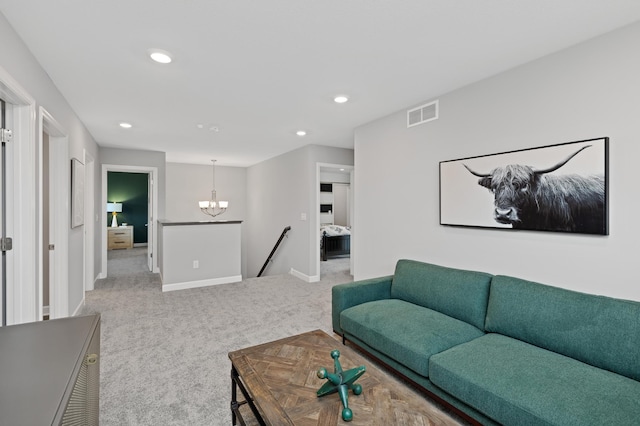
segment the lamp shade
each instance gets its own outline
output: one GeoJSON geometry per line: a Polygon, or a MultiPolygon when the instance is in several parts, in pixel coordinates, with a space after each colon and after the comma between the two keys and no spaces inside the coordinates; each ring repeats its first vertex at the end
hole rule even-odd
{"type": "Polygon", "coordinates": [[[112,202],[114,203],[107,203],[107,212],[111,212],[121,213],[122,211],[122,203],[112,202]]]}

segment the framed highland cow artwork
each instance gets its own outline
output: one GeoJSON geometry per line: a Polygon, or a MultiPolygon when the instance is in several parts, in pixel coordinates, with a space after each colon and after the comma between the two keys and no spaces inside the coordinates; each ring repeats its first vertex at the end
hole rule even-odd
{"type": "Polygon", "coordinates": [[[440,225],[560,232],[602,235],[608,235],[608,137],[580,141],[440,162],[440,225]]]}

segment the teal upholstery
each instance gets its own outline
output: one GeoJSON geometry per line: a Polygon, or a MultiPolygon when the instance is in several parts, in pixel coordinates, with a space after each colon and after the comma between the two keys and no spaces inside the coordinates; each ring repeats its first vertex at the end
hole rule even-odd
{"type": "Polygon", "coordinates": [[[395,370],[483,424],[534,425],[640,425],[640,303],[580,293],[511,277],[461,270],[408,260],[399,260],[394,275],[335,286],[332,291],[332,318],[334,330],[380,359],[395,370]]]}
{"type": "Polygon", "coordinates": [[[383,299],[389,299],[392,280],[392,276],[386,276],[339,285],[332,288],[332,325],[335,332],[341,334],[343,333],[340,323],[340,313],[346,309],[366,302],[383,299]]]}
{"type": "Polygon", "coordinates": [[[485,331],[503,334],[576,359],[635,379],[640,381],[640,303],[585,294],[506,276],[495,276],[492,282],[485,331]]]}
{"type": "Polygon", "coordinates": [[[637,425],[640,421],[640,382],[581,362],[509,337],[496,334],[489,334],[433,356],[430,361],[430,380],[439,387],[462,401],[501,423],[510,425],[637,425]]]}
{"type": "Polygon", "coordinates": [[[411,260],[398,260],[391,290],[391,297],[403,300],[441,312],[452,317],[469,323],[480,329],[484,329],[484,324],[491,279],[492,275],[485,273],[455,269],[411,260]]]}
{"type": "MultiPolygon", "coordinates": [[[[390,368],[417,385],[446,402],[450,404],[460,411],[481,423],[483,426],[495,426],[499,425],[498,423],[471,407],[435,385],[427,378],[419,374],[399,363],[394,359],[385,355],[357,338],[357,337],[345,332],[346,338],[351,342],[361,348],[373,357],[385,364],[385,367],[390,368]]],[[[372,359],[371,364],[375,363],[372,359]]]]}
{"type": "Polygon", "coordinates": [[[340,324],[343,331],[356,337],[419,374],[428,377],[429,359],[432,355],[462,343],[484,335],[482,331],[472,325],[427,308],[397,299],[388,299],[369,302],[358,305],[342,311],[340,318],[340,324]]]}

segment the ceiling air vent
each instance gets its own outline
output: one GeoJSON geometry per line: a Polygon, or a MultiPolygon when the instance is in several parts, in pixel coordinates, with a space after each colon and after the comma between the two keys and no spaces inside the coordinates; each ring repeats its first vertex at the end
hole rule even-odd
{"type": "Polygon", "coordinates": [[[425,123],[433,120],[438,119],[438,100],[425,104],[407,111],[407,127],[410,127],[425,123]]]}

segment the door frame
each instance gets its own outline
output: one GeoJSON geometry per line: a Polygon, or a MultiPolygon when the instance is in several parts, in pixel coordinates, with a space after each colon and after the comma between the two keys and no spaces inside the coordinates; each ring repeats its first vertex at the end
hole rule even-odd
{"type": "MultiPolygon", "coordinates": [[[[44,132],[49,135],[49,174],[50,188],[55,188],[55,196],[51,193],[49,199],[49,243],[54,244],[55,250],[48,251],[50,263],[49,286],[49,315],[50,319],[61,318],[69,316],[69,214],[69,191],[68,178],[70,174],[68,134],[58,121],[44,108],[40,106],[38,114],[39,131],[38,136],[38,174],[40,178],[38,184],[39,201],[38,218],[38,247],[44,247],[43,222],[43,215],[44,189],[42,185],[42,179],[45,168],[43,157],[44,132]]],[[[39,321],[43,318],[43,250],[38,250],[38,292],[37,317],[39,321]]]]}
{"type": "Polygon", "coordinates": [[[95,158],[85,149],[83,152],[83,156],[85,168],[85,178],[84,193],[85,197],[84,204],[84,239],[83,262],[84,292],[93,290],[96,278],[95,269],[95,226],[96,222],[95,215],[95,158]]]}
{"type": "Polygon", "coordinates": [[[355,225],[353,221],[354,217],[353,213],[354,207],[354,186],[353,184],[355,165],[344,165],[329,163],[316,163],[315,196],[315,203],[313,209],[313,213],[312,217],[315,217],[315,227],[312,231],[312,237],[311,239],[313,246],[311,250],[312,255],[315,256],[316,273],[317,281],[321,279],[320,246],[319,241],[320,219],[319,209],[320,203],[320,191],[321,173],[329,169],[333,169],[339,171],[340,168],[346,171],[341,173],[349,172],[350,182],[350,194],[349,194],[351,230],[350,245],[351,249],[350,256],[350,270],[353,275],[353,251],[354,231],[355,225]]]}
{"type": "MultiPolygon", "coordinates": [[[[107,184],[108,172],[147,173],[151,179],[152,192],[152,201],[148,208],[152,213],[152,221],[156,221],[158,216],[158,168],[156,167],[105,164],[102,165],[102,183],[101,206],[107,205],[107,184]]],[[[102,211],[101,217],[102,237],[101,251],[102,257],[100,278],[107,278],[107,243],[108,239],[107,234],[107,213],[105,207],[102,211]]],[[[152,232],[148,232],[148,249],[153,260],[152,265],[152,272],[156,273],[159,272],[157,258],[157,240],[157,226],[152,226],[152,232]]]]}
{"type": "Polygon", "coordinates": [[[6,214],[8,234],[14,239],[13,250],[7,252],[7,325],[37,321],[37,295],[38,281],[37,265],[35,269],[33,260],[38,258],[36,229],[37,225],[36,213],[37,208],[36,171],[36,101],[4,68],[0,66],[0,96],[7,104],[11,110],[7,117],[12,122],[13,140],[8,146],[7,177],[7,196],[8,206],[6,214]]]}

